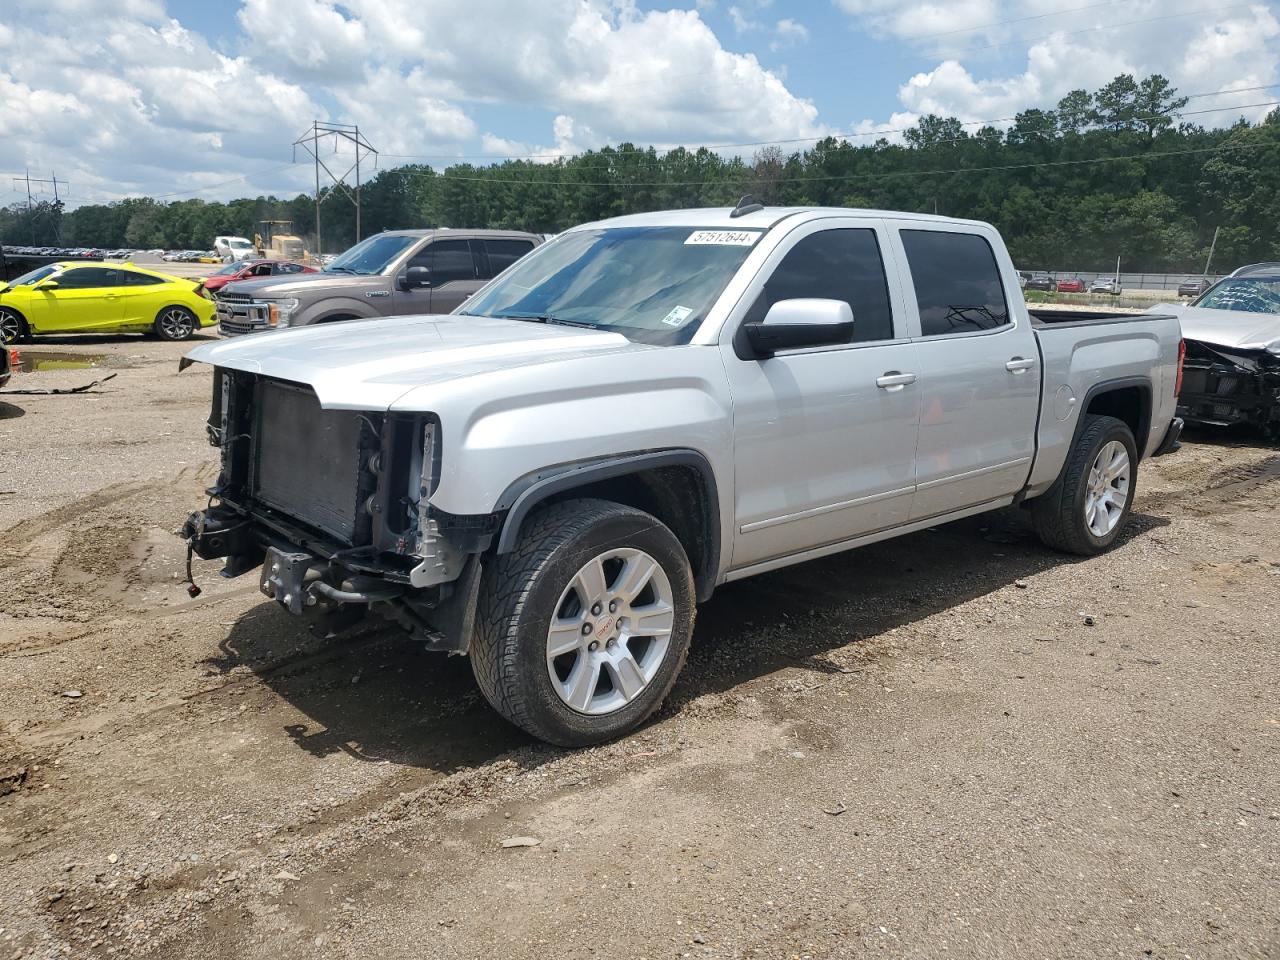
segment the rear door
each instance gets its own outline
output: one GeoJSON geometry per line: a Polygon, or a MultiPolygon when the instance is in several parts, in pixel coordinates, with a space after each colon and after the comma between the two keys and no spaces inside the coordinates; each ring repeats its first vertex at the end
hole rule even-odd
{"type": "Polygon", "coordinates": [[[430,303],[429,312],[433,314],[444,314],[451,313],[484,284],[482,264],[483,251],[480,240],[450,239],[434,239],[427,249],[427,264],[431,272],[430,303]]]}
{"type": "Polygon", "coordinates": [[[106,329],[120,324],[122,313],[122,299],[117,287],[118,269],[109,267],[71,267],[59,275],[49,279],[57,283],[57,288],[33,289],[32,300],[39,305],[41,314],[46,319],[39,324],[40,328],[49,332],[106,329]]]}
{"type": "Polygon", "coordinates": [[[533,250],[534,244],[532,240],[514,238],[510,239],[489,238],[479,242],[484,246],[488,268],[483,274],[484,280],[497,276],[515,262],[533,250]]]}
{"type": "Polygon", "coordinates": [[[916,491],[910,512],[913,521],[981,504],[1018,492],[1025,484],[1032,463],[1041,384],[1038,350],[1028,315],[1017,316],[1010,307],[1009,291],[1017,283],[1013,273],[1003,276],[990,238],[972,226],[929,222],[902,226],[894,231],[897,251],[906,274],[902,289],[920,326],[914,333],[922,404],[917,452],[916,491]]]}

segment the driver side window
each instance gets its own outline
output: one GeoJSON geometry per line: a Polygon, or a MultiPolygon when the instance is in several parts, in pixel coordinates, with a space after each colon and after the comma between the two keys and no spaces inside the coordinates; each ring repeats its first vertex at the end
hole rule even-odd
{"type": "Polygon", "coordinates": [[[894,339],[893,318],[883,260],[875,232],[865,228],[841,228],[817,232],[802,239],[787,253],[766,282],[760,295],[747,313],[744,323],[760,323],[776,301],[799,298],[816,298],[841,300],[849,304],[854,316],[853,343],[894,339]]]}
{"type": "Polygon", "coordinates": [[[87,289],[105,287],[112,287],[116,285],[117,270],[113,268],[83,267],[67,270],[56,278],[61,289],[87,289]]]}

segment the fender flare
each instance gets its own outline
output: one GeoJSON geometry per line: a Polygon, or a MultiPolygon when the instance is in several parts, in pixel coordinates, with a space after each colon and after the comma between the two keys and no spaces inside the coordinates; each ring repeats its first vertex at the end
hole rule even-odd
{"type": "Polygon", "coordinates": [[[337,318],[364,319],[376,319],[383,316],[364,304],[342,296],[334,301],[321,301],[313,305],[310,311],[304,311],[300,318],[301,322],[292,325],[296,326],[307,326],[315,324],[329,322],[337,318]]]}
{"type": "Polygon", "coordinates": [[[704,515],[702,519],[706,546],[702,569],[694,571],[700,600],[709,596],[719,572],[721,545],[721,525],[718,484],[710,460],[699,451],[687,447],[618,455],[595,460],[570,463],[544,469],[513,482],[501,495],[495,508],[495,513],[506,510],[500,526],[495,552],[499,554],[511,553],[516,547],[522,525],[534,508],[555,494],[593,483],[663,467],[692,467],[699,473],[705,489],[704,515]]]}
{"type": "Polygon", "coordinates": [[[1143,399],[1143,403],[1139,413],[1139,430],[1135,437],[1139,461],[1144,458],[1146,448],[1150,440],[1154,410],[1154,387],[1150,377],[1132,376],[1103,381],[1093,385],[1086,392],[1080,406],[1080,413],[1077,417],[1072,437],[1072,445],[1076,442],[1084,427],[1084,419],[1091,403],[1098,396],[1124,389],[1137,387],[1143,399]]]}

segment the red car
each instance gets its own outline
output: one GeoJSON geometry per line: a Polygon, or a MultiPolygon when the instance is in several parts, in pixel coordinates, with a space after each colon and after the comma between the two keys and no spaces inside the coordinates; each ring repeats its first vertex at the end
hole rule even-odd
{"type": "Polygon", "coordinates": [[[202,281],[198,291],[203,294],[212,294],[228,283],[239,280],[262,277],[288,274],[318,272],[314,267],[292,261],[268,260],[246,260],[229,263],[202,281]]]}
{"type": "Polygon", "coordinates": [[[1065,278],[1057,280],[1057,288],[1058,292],[1069,293],[1084,293],[1086,289],[1084,281],[1078,277],[1072,278],[1065,278]]]}

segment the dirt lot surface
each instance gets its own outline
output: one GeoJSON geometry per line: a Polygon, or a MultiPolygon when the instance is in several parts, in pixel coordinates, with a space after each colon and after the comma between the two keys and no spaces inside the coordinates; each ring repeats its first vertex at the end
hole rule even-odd
{"type": "Polygon", "coordinates": [[[1081,562],[1042,550],[1012,514],[957,524],[728,587],[701,610],[689,665],[662,715],[636,735],[601,748],[569,753],[534,743],[497,719],[478,697],[466,661],[426,654],[377,624],[322,642],[257,593],[255,576],[223,582],[212,563],[196,565],[204,595],[189,600],[179,577],[185,550],[173,534],[215,473],[203,432],[209,372],[175,370],[181,348],[133,338],[41,344],[43,349],[106,357],[100,370],[51,370],[17,377],[11,387],[73,386],[110,370],[119,376],[87,396],[0,397],[0,459],[0,957],[356,958],[820,957],[1277,958],[1280,949],[1280,455],[1251,437],[1196,436],[1177,454],[1144,466],[1131,534],[1109,556],[1081,562]]]}

